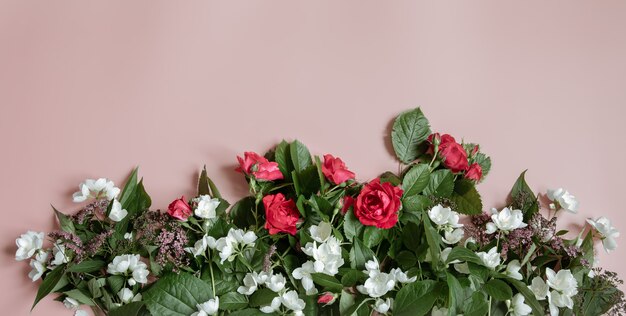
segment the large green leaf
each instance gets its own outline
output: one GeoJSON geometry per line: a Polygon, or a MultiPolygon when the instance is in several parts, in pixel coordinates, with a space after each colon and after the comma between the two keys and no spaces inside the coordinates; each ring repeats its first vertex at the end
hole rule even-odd
{"type": "Polygon", "coordinates": [[[291,180],[291,174],[293,170],[294,172],[294,167],[291,158],[290,148],[290,144],[284,140],[276,146],[275,152],[275,160],[278,164],[278,166],[284,177],[287,181],[291,180]]]}
{"type": "Polygon", "coordinates": [[[437,232],[433,227],[430,219],[426,217],[423,221],[424,225],[425,234],[430,253],[433,266],[437,267],[439,262],[440,256],[440,240],[441,240],[440,236],[437,232]]]}
{"type": "Polygon", "coordinates": [[[255,207],[255,198],[251,196],[243,198],[234,204],[230,209],[229,216],[235,225],[240,228],[247,228],[255,223],[254,213],[255,207]]]}
{"type": "Polygon", "coordinates": [[[344,232],[345,235],[348,240],[352,240],[355,236],[358,236],[363,229],[364,227],[361,223],[356,217],[353,212],[353,210],[349,210],[345,215],[344,218],[344,222],[343,226],[344,232]]]}
{"type": "Polygon", "coordinates": [[[454,176],[450,170],[446,169],[441,169],[435,171],[431,173],[428,184],[424,190],[425,195],[432,195],[440,197],[450,197],[454,189],[454,176]]]}
{"type": "Polygon", "coordinates": [[[79,272],[83,273],[94,272],[99,270],[106,266],[108,264],[104,261],[95,259],[96,260],[85,260],[77,264],[72,265],[68,267],[67,271],[70,272],[79,272]]]}
{"type": "Polygon", "coordinates": [[[35,300],[31,308],[31,312],[38,302],[54,290],[62,280],[65,273],[65,264],[63,264],[58,266],[46,275],[43,281],[39,287],[35,300]]]}
{"type": "Polygon", "coordinates": [[[488,175],[491,168],[491,158],[482,153],[478,153],[473,160],[481,166],[482,174],[482,179],[483,179],[488,175]]]}
{"type": "Polygon", "coordinates": [[[220,309],[225,310],[230,310],[230,311],[243,309],[248,306],[248,301],[247,297],[237,292],[234,291],[226,293],[219,298],[219,305],[220,309]]]}
{"type": "Polygon", "coordinates": [[[436,285],[435,281],[429,280],[419,281],[403,286],[401,290],[397,293],[396,297],[393,303],[393,308],[394,316],[417,316],[426,315],[431,309],[438,296],[435,290],[436,285]]]}
{"type": "Polygon", "coordinates": [[[109,311],[108,316],[135,316],[144,315],[145,310],[145,306],[143,302],[132,302],[130,303],[122,306],[109,311]]]}
{"type": "Polygon", "coordinates": [[[334,277],[326,274],[320,273],[313,273],[312,272],[311,277],[314,283],[328,290],[329,291],[335,292],[339,292],[342,290],[343,286],[341,282],[334,277]]]}
{"type": "Polygon", "coordinates": [[[300,172],[306,169],[312,165],[312,160],[311,155],[309,151],[306,146],[297,140],[294,140],[289,146],[291,160],[293,164],[294,169],[296,172],[300,172]]]}
{"type": "Polygon", "coordinates": [[[461,179],[463,180],[457,180],[455,184],[454,191],[450,199],[455,203],[456,207],[455,211],[463,214],[472,215],[477,215],[482,213],[482,201],[480,195],[476,189],[475,185],[472,181],[461,179]]]}
{"type": "Polygon", "coordinates": [[[484,284],[484,289],[487,294],[491,296],[495,299],[503,301],[511,299],[513,294],[510,286],[503,281],[498,279],[493,279],[484,284]]]}
{"type": "Polygon", "coordinates": [[[481,265],[483,264],[482,260],[476,255],[476,253],[466,248],[460,246],[456,246],[458,247],[453,248],[449,254],[447,258],[447,263],[457,260],[464,262],[470,262],[475,263],[481,265]]]}
{"type": "Polygon", "coordinates": [[[354,238],[353,242],[353,246],[349,253],[349,257],[352,269],[364,269],[366,262],[374,258],[376,256],[372,250],[365,246],[363,242],[358,238],[354,238]]]}
{"type": "Polygon", "coordinates": [[[131,197],[134,193],[137,185],[138,183],[137,181],[138,167],[131,172],[131,174],[127,180],[118,200],[122,205],[123,208],[126,208],[128,206],[127,202],[131,197]]]}
{"type": "Polygon", "coordinates": [[[219,191],[217,187],[214,183],[208,176],[206,166],[204,166],[199,178],[198,183],[198,195],[209,195],[214,198],[222,199],[221,193],[219,191]]]}
{"type": "Polygon", "coordinates": [[[457,315],[458,312],[462,312],[462,308],[464,300],[464,292],[463,288],[457,279],[453,275],[446,271],[446,276],[448,288],[449,309],[450,315],[457,315]]]}
{"type": "Polygon", "coordinates": [[[72,221],[70,217],[64,214],[59,211],[53,206],[52,207],[59,221],[59,225],[61,229],[62,230],[69,233],[75,233],[75,228],[72,221]]]}
{"type": "Polygon", "coordinates": [[[520,174],[511,191],[512,205],[513,207],[521,210],[524,214],[524,219],[526,220],[530,219],[533,215],[539,211],[539,206],[537,198],[531,189],[528,185],[525,180],[525,176],[526,170],[520,174]]]}
{"type": "Polygon", "coordinates": [[[149,311],[154,315],[167,316],[187,316],[197,311],[196,305],[203,303],[212,298],[212,290],[209,284],[188,273],[181,272],[178,274],[169,274],[163,277],[153,285],[143,294],[143,298],[149,311]]]}
{"type": "Polygon", "coordinates": [[[372,248],[373,247],[377,246],[383,239],[383,230],[374,226],[366,226],[363,235],[363,241],[366,247],[372,248]]]}
{"type": "Polygon", "coordinates": [[[391,131],[392,144],[397,157],[400,161],[407,164],[417,159],[421,151],[420,146],[428,137],[431,133],[429,123],[419,107],[415,109],[401,113],[395,120],[391,131]]]}
{"type": "Polygon", "coordinates": [[[472,296],[463,303],[463,315],[468,316],[483,316],[488,314],[489,308],[489,304],[486,295],[482,292],[478,291],[473,293],[472,296]]]}
{"type": "Polygon", "coordinates": [[[403,197],[407,197],[414,196],[420,194],[425,189],[428,184],[430,175],[430,170],[427,164],[418,164],[411,168],[405,175],[402,182],[402,188],[404,191],[403,197]]]}

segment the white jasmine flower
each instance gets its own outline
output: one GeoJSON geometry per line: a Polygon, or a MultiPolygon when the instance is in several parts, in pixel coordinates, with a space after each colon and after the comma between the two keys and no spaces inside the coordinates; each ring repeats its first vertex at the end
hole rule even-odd
{"type": "Polygon", "coordinates": [[[513,296],[512,300],[507,300],[506,303],[508,310],[511,314],[513,316],[525,316],[529,315],[532,311],[532,309],[529,305],[525,304],[525,300],[522,294],[521,293],[517,293],[517,294],[513,296]]]}
{"type": "Polygon", "coordinates": [[[534,293],[536,299],[539,300],[543,300],[548,296],[549,292],[549,287],[542,278],[537,276],[531,281],[531,285],[527,287],[534,293]]]}
{"type": "MultiPolygon", "coordinates": [[[[523,214],[521,210],[511,210],[506,207],[499,212],[494,209],[492,210],[493,214],[491,218],[494,224],[498,229],[502,231],[507,232],[520,228],[526,227],[528,225],[523,222],[523,214]]],[[[490,229],[488,226],[488,232],[490,229]]]]}
{"type": "Polygon", "coordinates": [[[129,233],[125,233],[124,235],[124,239],[128,240],[132,240],[133,238],[133,233],[131,232],[129,233]]]}
{"type": "Polygon", "coordinates": [[[505,274],[514,279],[518,280],[522,280],[523,278],[522,274],[519,273],[520,268],[521,270],[521,265],[519,261],[520,260],[515,259],[508,263],[507,267],[506,268],[505,274]]]}
{"type": "Polygon", "coordinates": [[[216,240],[212,237],[207,235],[200,239],[195,242],[193,247],[186,247],[184,250],[194,255],[195,256],[199,256],[204,254],[209,246],[209,244],[215,245],[216,244],[216,240]]]}
{"type": "Polygon", "coordinates": [[[332,232],[332,226],[330,223],[326,222],[320,222],[319,225],[312,225],[309,229],[312,238],[316,241],[320,243],[324,243],[331,236],[332,232]]]}
{"type": "Polygon", "coordinates": [[[211,219],[216,218],[216,211],[221,201],[217,198],[212,198],[208,195],[202,195],[192,200],[198,204],[194,212],[195,215],[201,218],[207,219],[211,219]]]}
{"type": "Polygon", "coordinates": [[[616,228],[612,226],[610,220],[605,217],[600,217],[595,220],[591,219],[587,219],[587,222],[599,232],[602,236],[602,242],[604,249],[608,252],[615,250],[617,246],[616,238],[620,236],[619,232],[616,228]]]}
{"type": "Polygon", "coordinates": [[[553,190],[547,190],[547,197],[552,201],[557,203],[564,209],[572,213],[577,213],[578,208],[579,204],[575,197],[566,190],[562,188],[558,188],[553,190]]]}
{"type": "MultiPolygon", "coordinates": [[[[551,294],[554,295],[554,291],[564,295],[569,298],[568,302],[567,307],[571,309],[573,308],[571,297],[578,293],[577,286],[577,282],[569,269],[559,270],[557,274],[551,268],[546,268],[547,285],[554,290],[551,294]]],[[[563,305],[558,307],[564,307],[563,305]]]]}
{"type": "Polygon", "coordinates": [[[500,254],[499,253],[497,247],[493,247],[487,252],[481,252],[477,253],[478,257],[482,260],[484,266],[485,266],[493,270],[500,264],[501,260],[500,254]]]}
{"type": "Polygon", "coordinates": [[[449,219],[453,213],[451,209],[447,207],[443,207],[440,203],[432,208],[428,211],[429,218],[436,224],[440,226],[442,226],[448,224],[449,219]]]}
{"type": "Polygon", "coordinates": [[[128,211],[124,209],[122,209],[122,206],[120,202],[114,199],[113,202],[110,212],[108,216],[112,221],[117,222],[118,222],[122,220],[128,215],[128,211]]]}
{"type": "Polygon", "coordinates": [[[281,295],[281,303],[287,308],[295,312],[295,313],[300,312],[305,308],[305,304],[304,300],[300,299],[297,292],[293,290],[291,290],[281,295]]]}
{"type": "Polygon", "coordinates": [[[318,246],[316,242],[306,244],[302,251],[309,256],[313,257],[314,261],[313,265],[316,273],[322,273],[333,276],[338,273],[338,268],[342,266],[344,263],[341,252],[341,246],[339,241],[334,236],[330,236],[326,241],[318,246]]]}
{"type": "MultiPolygon", "coordinates": [[[[373,298],[377,298],[384,295],[395,287],[396,281],[395,277],[393,275],[381,272],[377,269],[372,269],[365,271],[370,277],[365,281],[364,285],[358,285],[357,288],[361,293],[366,294],[373,298]]],[[[375,262],[374,260],[369,262],[375,262]]],[[[375,266],[378,266],[377,262],[375,266]]]]}
{"type": "MultiPolygon", "coordinates": [[[[221,263],[227,260],[229,261],[233,261],[237,254],[241,251],[246,247],[254,247],[257,237],[253,231],[244,232],[243,230],[231,228],[226,236],[218,239],[215,243],[215,249],[219,250],[219,255],[221,259],[221,263]]],[[[208,247],[211,247],[210,242],[208,247]]]]}
{"type": "Polygon", "coordinates": [[[445,230],[444,234],[444,238],[443,236],[442,239],[446,244],[455,244],[459,242],[464,236],[464,230],[461,228],[457,228],[450,232],[445,230]]]}
{"type": "Polygon", "coordinates": [[[60,242],[62,241],[58,241],[54,244],[52,253],[53,257],[53,261],[52,259],[51,264],[53,266],[57,266],[69,262],[69,258],[65,253],[65,246],[60,242]]]}
{"type": "Polygon", "coordinates": [[[44,236],[43,232],[38,233],[33,231],[28,231],[16,239],[16,244],[18,248],[15,255],[15,260],[20,261],[25,260],[33,256],[38,250],[42,248],[44,236]]]}
{"type": "Polygon", "coordinates": [[[432,316],[448,316],[448,309],[444,307],[439,308],[441,307],[434,306],[432,310],[432,316]]]}
{"type": "Polygon", "coordinates": [[[134,293],[128,288],[122,288],[117,294],[120,299],[123,303],[127,303],[131,302],[134,296],[134,293]]]}
{"type": "Polygon", "coordinates": [[[215,296],[215,298],[201,304],[197,304],[196,306],[198,310],[198,311],[192,314],[191,316],[201,316],[216,315],[218,311],[219,307],[219,297],[215,296]]]}
{"type": "Polygon", "coordinates": [[[391,308],[393,303],[393,299],[392,298],[388,298],[384,300],[379,298],[375,300],[374,309],[375,310],[381,314],[386,314],[391,308]]]}
{"type": "Polygon", "coordinates": [[[127,275],[130,273],[131,277],[128,281],[129,285],[133,286],[134,284],[139,283],[143,284],[147,283],[147,277],[149,272],[145,263],[141,261],[140,255],[126,254],[124,255],[116,256],[113,260],[108,266],[107,271],[109,274],[118,275],[127,275]]]}
{"type": "Polygon", "coordinates": [[[79,191],[73,194],[73,201],[77,203],[83,202],[90,198],[100,199],[101,198],[106,198],[107,200],[111,200],[117,197],[120,192],[119,188],[115,187],[113,182],[105,178],[101,178],[96,180],[88,179],[79,185],[79,191]]]}
{"type": "Polygon", "coordinates": [[[299,268],[293,269],[292,276],[296,279],[301,280],[302,285],[306,292],[306,295],[315,295],[318,291],[313,282],[311,274],[316,272],[312,261],[307,261],[299,268]]]}
{"type": "Polygon", "coordinates": [[[453,228],[459,228],[464,226],[464,225],[459,223],[460,217],[458,213],[453,211],[450,214],[450,216],[448,218],[447,226],[453,228]]]}
{"type": "Polygon", "coordinates": [[[260,307],[260,310],[261,312],[269,314],[278,311],[282,303],[281,297],[279,295],[278,297],[274,297],[271,302],[270,305],[260,307]]]}
{"type": "Polygon", "coordinates": [[[489,234],[493,234],[497,232],[497,226],[492,222],[488,222],[486,225],[486,233],[489,234]]]}
{"type": "Polygon", "coordinates": [[[243,280],[243,286],[240,286],[237,290],[238,293],[245,295],[250,295],[254,293],[258,288],[259,284],[265,284],[269,277],[270,277],[270,273],[266,272],[258,272],[254,271],[251,273],[247,273],[243,280]]]}
{"type": "Polygon", "coordinates": [[[279,292],[285,288],[286,283],[286,279],[283,275],[279,273],[280,274],[275,274],[271,276],[267,279],[265,283],[266,287],[273,291],[278,293],[279,292]]]}
{"type": "Polygon", "coordinates": [[[30,279],[34,282],[40,278],[47,269],[45,265],[48,257],[48,252],[42,251],[40,250],[35,257],[35,259],[31,259],[30,264],[29,264],[32,269],[29,273],[28,275],[30,279]]]}
{"type": "Polygon", "coordinates": [[[63,301],[64,306],[68,309],[74,309],[78,307],[80,305],[78,301],[68,296],[63,301]]]}
{"type": "Polygon", "coordinates": [[[75,311],[74,316],[89,316],[89,315],[86,311],[82,310],[81,311],[80,309],[75,311]]]}
{"type": "MultiPolygon", "coordinates": [[[[451,247],[447,247],[442,250],[440,254],[441,261],[445,262],[447,259],[452,250],[452,248],[451,247]]],[[[460,263],[462,261],[457,260],[453,260],[455,261],[450,262],[450,264],[460,263]]],[[[430,254],[430,251],[428,252],[427,253],[427,258],[430,254]]]]}
{"type": "Polygon", "coordinates": [[[398,268],[395,268],[390,271],[390,273],[395,279],[396,281],[404,284],[409,283],[415,282],[417,278],[416,276],[409,278],[408,277],[406,273],[402,271],[398,268]]]}

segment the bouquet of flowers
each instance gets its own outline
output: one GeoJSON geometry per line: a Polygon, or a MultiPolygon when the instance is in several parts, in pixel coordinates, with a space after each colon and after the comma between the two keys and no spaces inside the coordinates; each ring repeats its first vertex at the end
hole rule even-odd
{"type": "Polygon", "coordinates": [[[593,242],[600,239],[607,252],[615,249],[618,233],[607,218],[589,219],[583,231],[570,233],[556,228],[559,215],[578,212],[578,200],[562,187],[537,196],[526,183],[523,172],[513,186],[507,207],[484,212],[477,186],[487,175],[492,163],[477,144],[458,142],[451,135],[432,133],[428,121],[419,108],[399,114],[393,125],[391,140],[400,165],[399,172],[385,172],[373,180],[361,183],[341,159],[329,154],[314,157],[300,141],[282,142],[263,155],[249,152],[238,158],[241,172],[249,185],[250,195],[230,205],[204,170],[200,173],[196,197],[175,199],[165,212],[150,210],[151,200],[135,170],[120,191],[109,179],[86,180],[72,198],[76,203],[88,203],[73,216],[56,211],[60,230],[47,234],[50,247],[44,247],[45,234],[29,231],[17,239],[16,261],[30,261],[32,281],[42,280],[33,306],[51,292],[77,315],[87,315],[81,307],[90,306],[95,314],[172,316],[242,315],[466,315],[622,315],[626,310],[623,292],[617,288],[622,282],[615,274],[596,267],[593,242]]]}

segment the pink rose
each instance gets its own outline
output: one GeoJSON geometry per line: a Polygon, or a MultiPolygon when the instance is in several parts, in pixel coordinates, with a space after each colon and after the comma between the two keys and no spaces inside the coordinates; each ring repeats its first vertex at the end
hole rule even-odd
{"type": "Polygon", "coordinates": [[[278,193],[275,195],[267,195],[262,200],[265,208],[266,222],[264,227],[268,229],[270,236],[281,232],[285,232],[295,236],[297,230],[296,225],[299,219],[300,214],[296,207],[295,202],[291,199],[286,199],[282,193],[278,193]]]}
{"type": "Polygon", "coordinates": [[[344,162],[340,158],[336,158],[330,154],[326,154],[324,157],[324,162],[322,166],[322,172],[328,180],[335,184],[340,184],[344,182],[355,178],[355,174],[347,169],[344,162]]]}
{"type": "Polygon", "coordinates": [[[278,163],[269,161],[265,158],[253,152],[244,152],[244,158],[237,156],[240,166],[236,170],[248,175],[253,175],[256,179],[264,181],[269,181],[283,179],[283,175],[278,167],[278,163]]]}
{"type": "Polygon", "coordinates": [[[192,215],[192,210],[188,203],[184,200],[184,196],[179,199],[175,200],[169,204],[167,213],[174,218],[182,221],[186,221],[188,217],[192,215]]]}
{"type": "Polygon", "coordinates": [[[357,198],[354,209],[354,214],[364,226],[375,226],[384,229],[388,229],[394,226],[398,220],[398,214],[401,204],[400,200],[403,190],[387,182],[381,183],[378,177],[364,186],[357,198]]]}
{"type": "Polygon", "coordinates": [[[477,163],[472,163],[474,164],[470,165],[467,171],[464,176],[466,178],[472,180],[479,181],[482,177],[482,170],[481,166],[477,163]]]}

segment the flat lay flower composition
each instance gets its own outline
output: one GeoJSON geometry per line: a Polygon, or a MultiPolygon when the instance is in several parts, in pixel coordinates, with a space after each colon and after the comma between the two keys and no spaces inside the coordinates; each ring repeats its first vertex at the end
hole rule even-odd
{"type": "Polygon", "coordinates": [[[561,187],[537,195],[526,182],[524,171],[513,185],[505,208],[484,211],[477,185],[488,175],[492,162],[477,144],[461,142],[451,135],[432,132],[428,121],[419,108],[401,113],[394,122],[390,138],[400,166],[396,172],[387,171],[366,182],[356,181],[356,174],[341,158],[328,154],[314,157],[300,141],[282,142],[263,155],[248,151],[238,158],[238,171],[248,183],[250,195],[230,205],[204,170],[199,175],[197,196],[175,198],[165,211],[150,210],[151,200],[135,169],[121,190],[106,178],[84,180],[72,200],[82,206],[74,215],[55,210],[60,230],[49,233],[29,231],[17,238],[15,259],[30,264],[29,278],[40,285],[33,306],[51,293],[77,316],[87,315],[86,308],[98,315],[239,315],[463,315],[467,316],[584,315],[624,315],[626,304],[618,275],[600,268],[594,254],[596,240],[607,253],[617,248],[619,233],[608,218],[602,216],[585,220],[580,231],[557,230],[558,218],[576,214],[580,206],[575,196],[561,187]]]}

